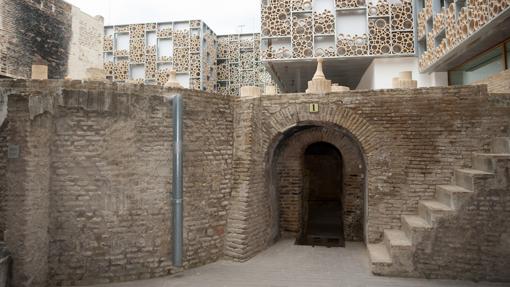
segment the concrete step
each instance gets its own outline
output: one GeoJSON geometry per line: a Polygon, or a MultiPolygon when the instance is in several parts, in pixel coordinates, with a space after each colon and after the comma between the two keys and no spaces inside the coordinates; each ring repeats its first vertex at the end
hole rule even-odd
{"type": "Polygon", "coordinates": [[[498,154],[510,154],[510,138],[505,138],[497,138],[492,141],[492,152],[498,154]]]}
{"type": "Polygon", "coordinates": [[[473,156],[473,169],[481,170],[486,172],[493,173],[495,172],[496,168],[496,161],[499,159],[510,159],[510,153],[501,153],[497,154],[493,153],[474,153],[473,156]]]}
{"type": "Polygon", "coordinates": [[[437,220],[442,217],[447,216],[455,212],[454,209],[438,201],[431,200],[429,201],[420,201],[418,207],[419,211],[419,215],[430,225],[434,225],[437,220]]]}
{"type": "Polygon", "coordinates": [[[392,260],[388,251],[385,244],[383,243],[379,243],[377,244],[368,244],[367,247],[371,264],[391,264],[392,260]]]}
{"type": "Polygon", "coordinates": [[[368,244],[367,247],[371,268],[372,273],[378,275],[389,275],[394,273],[393,263],[389,253],[383,242],[378,244],[368,244]]]}
{"type": "Polygon", "coordinates": [[[418,242],[424,232],[432,228],[432,227],[426,220],[419,216],[415,215],[403,215],[402,218],[402,229],[411,242],[418,242]]]}
{"type": "Polygon", "coordinates": [[[474,191],[474,182],[476,178],[486,178],[494,174],[485,171],[473,169],[457,169],[456,171],[455,169],[454,184],[469,190],[474,191]]]}
{"type": "Polygon", "coordinates": [[[436,188],[436,200],[454,209],[459,209],[462,204],[471,197],[474,192],[465,188],[455,185],[438,185],[436,188]]]}
{"type": "Polygon", "coordinates": [[[391,255],[395,249],[401,249],[399,250],[411,248],[412,244],[411,241],[407,236],[404,231],[400,230],[396,230],[392,229],[393,230],[384,230],[384,242],[391,255]]]}
{"type": "Polygon", "coordinates": [[[384,243],[390,255],[392,262],[392,269],[401,273],[404,274],[411,272],[414,268],[413,259],[413,252],[411,239],[406,235],[404,231],[400,230],[384,230],[384,243]]]}

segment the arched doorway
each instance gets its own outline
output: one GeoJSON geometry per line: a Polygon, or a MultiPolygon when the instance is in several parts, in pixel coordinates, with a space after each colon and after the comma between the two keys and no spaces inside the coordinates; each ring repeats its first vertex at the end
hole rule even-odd
{"type": "Polygon", "coordinates": [[[345,247],[345,240],[343,226],[343,210],[342,206],[343,192],[343,165],[341,153],[336,147],[331,144],[324,142],[317,142],[307,147],[304,154],[303,193],[301,221],[301,231],[297,241],[298,244],[303,245],[337,247],[345,247]]]}
{"type": "Polygon", "coordinates": [[[330,124],[308,124],[298,125],[286,131],[275,141],[269,156],[270,167],[267,180],[269,184],[271,216],[272,225],[271,229],[272,237],[275,241],[282,236],[296,238],[296,243],[316,245],[343,246],[344,241],[365,241],[365,227],[367,194],[366,187],[366,164],[360,144],[349,132],[338,126],[330,124]],[[326,167],[321,167],[320,163],[319,157],[326,167]]]}

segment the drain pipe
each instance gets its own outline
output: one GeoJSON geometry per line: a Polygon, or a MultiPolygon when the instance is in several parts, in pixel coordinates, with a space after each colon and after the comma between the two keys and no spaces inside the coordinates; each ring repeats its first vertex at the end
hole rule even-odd
{"type": "Polygon", "coordinates": [[[174,267],[182,267],[183,262],[183,151],[182,147],[183,137],[183,102],[182,95],[177,95],[166,98],[172,101],[173,117],[173,167],[172,190],[172,209],[173,213],[172,218],[173,222],[172,229],[172,242],[173,246],[172,251],[172,259],[174,267]]]}

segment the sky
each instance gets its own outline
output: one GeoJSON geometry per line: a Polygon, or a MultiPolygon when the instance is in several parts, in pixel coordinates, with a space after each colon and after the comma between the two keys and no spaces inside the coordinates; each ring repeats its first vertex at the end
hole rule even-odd
{"type": "Polygon", "coordinates": [[[173,21],[198,19],[204,21],[217,35],[240,33],[254,33],[260,31],[260,0],[145,0],[65,0],[78,7],[83,11],[93,16],[100,15],[105,18],[105,25],[127,24],[140,23],[173,21]]]}

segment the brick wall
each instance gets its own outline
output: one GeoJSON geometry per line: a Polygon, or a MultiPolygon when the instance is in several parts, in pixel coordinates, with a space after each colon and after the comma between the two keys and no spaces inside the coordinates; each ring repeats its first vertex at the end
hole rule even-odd
{"type": "Polygon", "coordinates": [[[1,21],[0,30],[0,75],[18,78],[31,78],[31,67],[34,61],[42,60],[48,63],[48,78],[64,78],[66,74],[72,30],[71,5],[61,0],[0,0],[1,21]]]}
{"type": "MultiPolygon", "coordinates": [[[[11,252],[16,263],[13,269],[13,286],[29,285],[34,286],[45,286],[48,274],[48,263],[47,265],[49,239],[48,235],[49,217],[50,159],[50,150],[52,119],[46,112],[32,117],[28,97],[21,96],[15,98],[9,97],[9,126],[7,134],[7,140],[10,144],[19,146],[19,158],[8,159],[7,166],[7,205],[5,211],[5,240],[11,252]]],[[[40,95],[36,95],[36,101],[40,99],[40,95]]]]}
{"type": "Polygon", "coordinates": [[[259,99],[235,99],[234,104],[234,111],[233,156],[233,175],[231,201],[228,216],[228,225],[224,252],[227,257],[234,260],[243,261],[252,257],[269,244],[278,238],[278,222],[276,197],[271,201],[267,200],[268,193],[263,192],[263,187],[269,178],[270,170],[264,168],[263,133],[260,124],[262,120],[262,114],[258,112],[261,108],[259,99]],[[253,190],[260,190],[254,193],[253,190]]]}
{"type": "Polygon", "coordinates": [[[5,216],[6,200],[7,200],[6,196],[7,180],[6,176],[7,162],[7,122],[3,122],[5,123],[0,124],[0,241],[5,240],[3,235],[5,228],[5,216]]]}
{"type": "Polygon", "coordinates": [[[476,84],[486,84],[488,87],[488,91],[491,93],[510,93],[510,70],[505,70],[484,80],[476,82],[476,84]]]}
{"type": "Polygon", "coordinates": [[[430,232],[424,233],[413,256],[413,262],[416,269],[423,277],[432,278],[441,278],[460,279],[478,281],[495,281],[510,282],[509,268],[510,264],[510,215],[510,158],[501,158],[494,161],[495,175],[484,179],[479,178],[474,181],[474,194],[461,205],[455,214],[441,219],[430,232]]]}
{"type": "Polygon", "coordinates": [[[260,115],[258,121],[246,121],[237,126],[235,133],[242,132],[245,139],[236,145],[234,158],[245,158],[255,152],[259,158],[266,152],[264,161],[253,160],[249,168],[235,166],[235,178],[241,179],[245,184],[234,185],[233,194],[240,193],[251,197],[247,201],[232,199],[240,205],[238,210],[247,210],[250,215],[236,217],[235,230],[239,230],[237,236],[245,240],[227,240],[226,244],[237,246],[229,250],[251,251],[228,255],[241,261],[248,258],[271,242],[271,229],[274,223],[271,219],[277,216],[272,209],[259,209],[254,206],[270,205],[275,197],[269,183],[259,179],[271,168],[268,160],[282,134],[306,124],[321,126],[334,124],[348,130],[360,145],[367,163],[368,201],[368,211],[367,238],[370,243],[380,241],[383,229],[400,228],[402,214],[416,214],[418,201],[434,197],[436,185],[450,183],[454,167],[469,166],[473,152],[487,149],[492,137],[510,135],[510,95],[489,96],[486,89],[482,86],[405,90],[369,91],[353,91],[348,93],[323,95],[290,95],[264,96],[258,99],[240,99],[242,108],[235,111],[239,115],[250,113],[260,115]],[[310,103],[318,103],[321,110],[316,114],[308,112],[310,103]],[[269,237],[263,238],[251,237],[250,230],[255,230],[269,237]],[[265,222],[258,222],[253,219],[264,218],[265,222]],[[253,212],[260,215],[252,217],[253,212]]]}
{"type": "MultiPolygon", "coordinates": [[[[89,83],[52,81],[32,82],[16,81],[1,84],[17,86],[9,97],[12,102],[30,111],[26,112],[10,109],[9,118],[15,126],[33,124],[40,116],[54,121],[54,128],[47,132],[52,155],[45,177],[52,185],[40,187],[39,191],[49,197],[49,207],[40,206],[37,210],[49,212],[39,218],[49,222],[46,235],[39,238],[48,245],[49,254],[44,254],[37,248],[13,254],[15,261],[33,256],[47,259],[43,266],[48,266],[48,281],[50,285],[75,285],[139,279],[166,275],[176,271],[171,265],[171,210],[170,206],[171,186],[172,121],[170,104],[162,100],[163,89],[158,87],[139,88],[131,85],[113,86],[102,83],[89,83]],[[59,92],[51,87],[61,87],[59,92]]],[[[217,95],[204,95],[199,92],[183,91],[185,110],[184,115],[185,147],[184,212],[185,268],[190,268],[218,260],[222,256],[232,174],[232,111],[229,97],[217,95]]],[[[33,130],[17,130],[10,142],[21,142],[29,138],[47,140],[33,130]]],[[[13,224],[8,218],[8,233],[12,240],[23,240],[22,235],[11,231],[13,224]]],[[[9,207],[14,208],[23,203],[10,198],[9,207]]],[[[34,161],[23,153],[19,164],[34,161]]],[[[25,266],[15,265],[20,274],[24,274],[25,266]]],[[[10,177],[14,178],[14,165],[10,163],[10,177]]],[[[18,177],[20,187],[26,184],[23,177],[18,177]]],[[[21,194],[20,201],[28,195],[21,194]]],[[[12,208],[8,214],[15,214],[12,208]]]]}
{"type": "MultiPolygon", "coordinates": [[[[510,135],[510,94],[489,94],[483,86],[406,90],[360,91],[322,95],[281,95],[244,99],[183,90],[185,107],[185,190],[185,267],[189,268],[215,261],[223,256],[242,261],[254,256],[278,238],[280,196],[275,184],[278,157],[275,152],[290,133],[296,135],[309,128],[323,129],[322,140],[334,129],[341,129],[352,141],[339,149],[350,156],[359,148],[366,167],[366,209],[361,211],[359,202],[351,207],[357,215],[368,214],[365,234],[369,242],[379,242],[383,229],[400,228],[402,214],[416,214],[418,200],[434,198],[436,184],[450,183],[454,167],[470,166],[472,151],[487,151],[493,137],[510,135]],[[319,104],[320,113],[309,113],[311,103],[319,104]]],[[[21,284],[33,280],[34,286],[86,284],[154,277],[175,272],[170,263],[171,121],[171,108],[160,95],[171,93],[161,87],[54,81],[0,81],[1,94],[9,94],[8,142],[21,146],[21,159],[8,161],[7,182],[6,236],[14,256],[16,280],[21,284]]],[[[485,232],[488,242],[499,240],[497,233],[485,232]]],[[[487,215],[472,213],[467,220],[475,221],[487,215]]],[[[483,266],[490,266],[496,261],[484,256],[483,266]]],[[[331,135],[330,141],[340,145],[343,141],[331,135]]]]}
{"type": "Polygon", "coordinates": [[[0,125],[2,124],[5,119],[7,115],[7,97],[4,95],[0,95],[0,125]]]}

